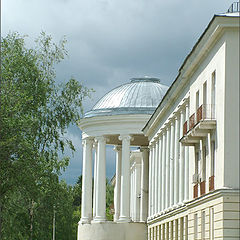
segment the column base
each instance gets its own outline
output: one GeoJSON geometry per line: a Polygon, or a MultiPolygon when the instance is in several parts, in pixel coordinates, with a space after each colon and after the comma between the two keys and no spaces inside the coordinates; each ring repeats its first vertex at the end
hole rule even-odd
{"type": "Polygon", "coordinates": [[[107,218],[98,216],[94,218],[91,222],[92,223],[97,223],[106,222],[106,219],[107,218]]]}
{"type": "Polygon", "coordinates": [[[131,221],[130,217],[122,216],[120,216],[117,222],[120,223],[124,223],[131,222],[131,221]]]}
{"type": "Polygon", "coordinates": [[[119,219],[119,214],[115,214],[114,217],[114,222],[117,222],[119,219]]]}
{"type": "Polygon", "coordinates": [[[79,222],[77,223],[82,224],[90,224],[91,222],[91,220],[90,219],[86,217],[87,218],[81,218],[79,222]]]}

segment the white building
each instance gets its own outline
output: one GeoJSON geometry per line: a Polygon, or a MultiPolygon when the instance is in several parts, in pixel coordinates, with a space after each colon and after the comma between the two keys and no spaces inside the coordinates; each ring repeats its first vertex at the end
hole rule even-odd
{"type": "Polygon", "coordinates": [[[239,3],[237,12],[232,7],[227,14],[215,15],[179,70],[179,74],[165,95],[167,88],[159,83],[156,78],[147,78],[134,79],[132,83],[121,86],[113,90],[102,98],[91,111],[87,113],[79,125],[83,132],[83,180],[82,215],[78,230],[78,240],[99,239],[147,239],[151,240],[164,239],[240,239],[239,206],[240,202],[239,191],[239,13],[239,3]],[[106,222],[105,214],[106,144],[116,145],[116,174],[114,204],[115,208],[114,222],[106,222]],[[95,145],[96,152],[94,167],[94,178],[96,184],[92,195],[92,150],[95,145]],[[130,146],[139,146],[141,150],[130,153],[130,146]]]}

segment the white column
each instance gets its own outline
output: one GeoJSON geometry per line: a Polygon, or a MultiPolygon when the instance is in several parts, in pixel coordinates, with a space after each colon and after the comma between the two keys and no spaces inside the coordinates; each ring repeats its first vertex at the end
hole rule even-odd
{"type": "Polygon", "coordinates": [[[130,220],[130,144],[131,136],[127,135],[120,135],[118,139],[122,141],[122,165],[121,184],[121,197],[120,210],[120,214],[119,221],[122,222],[129,222],[130,220]]]}
{"type": "Polygon", "coordinates": [[[140,198],[141,194],[140,196],[141,186],[141,167],[140,163],[136,163],[135,172],[135,196],[136,194],[135,203],[135,221],[139,222],[140,220],[140,198]]]}
{"type": "Polygon", "coordinates": [[[165,199],[165,208],[168,208],[169,206],[170,194],[170,190],[169,192],[170,188],[170,129],[171,128],[167,127],[167,131],[166,148],[166,175],[165,196],[166,196],[165,199]]]}
{"type": "Polygon", "coordinates": [[[174,201],[174,154],[175,138],[175,130],[174,123],[173,121],[175,120],[172,120],[171,123],[171,142],[170,147],[171,145],[170,150],[170,207],[173,207],[174,201]]]}
{"type": "Polygon", "coordinates": [[[146,147],[141,147],[142,156],[142,160],[141,177],[141,194],[140,219],[141,222],[145,222],[147,220],[147,216],[148,198],[148,191],[149,185],[148,187],[149,169],[149,149],[146,147]]]}
{"type": "MultiPolygon", "coordinates": [[[[180,169],[179,176],[179,203],[181,204],[183,202],[184,198],[184,172],[185,166],[184,168],[185,163],[184,156],[185,151],[184,147],[180,142],[180,162],[179,171],[180,169]]],[[[180,139],[183,135],[183,131],[184,117],[184,113],[182,109],[180,112],[180,139]]]]}
{"type": "Polygon", "coordinates": [[[212,177],[210,176],[214,175],[213,172],[214,171],[213,168],[214,168],[213,165],[212,153],[211,138],[211,134],[210,131],[207,135],[207,139],[208,151],[208,160],[209,164],[208,169],[209,169],[208,173],[208,177],[212,177]]]}
{"type": "Polygon", "coordinates": [[[150,154],[149,155],[149,186],[148,201],[149,202],[148,205],[148,217],[151,217],[152,211],[152,152],[153,150],[152,145],[149,145],[150,154]]]}
{"type": "Polygon", "coordinates": [[[179,117],[180,116],[176,115],[175,120],[175,146],[174,161],[175,165],[174,166],[175,169],[174,174],[174,205],[176,206],[179,201],[179,137],[180,139],[179,132],[179,117]]]}
{"type": "MultiPolygon", "coordinates": [[[[185,184],[184,198],[185,203],[189,198],[189,147],[185,147],[185,179],[184,186],[185,184]]],[[[188,121],[189,115],[189,108],[188,104],[186,104],[185,119],[185,121],[188,121]]]]}
{"type": "Polygon", "coordinates": [[[159,186],[158,177],[158,172],[159,158],[158,160],[159,153],[158,155],[159,147],[159,140],[157,137],[155,147],[155,179],[154,177],[155,185],[155,210],[154,214],[156,215],[158,212],[158,206],[159,202],[158,197],[159,186]]]}
{"type": "Polygon", "coordinates": [[[97,142],[95,142],[93,146],[94,150],[95,150],[94,159],[94,184],[93,199],[93,218],[95,218],[96,214],[96,200],[97,202],[96,194],[97,188],[96,190],[97,186],[97,154],[98,156],[97,151],[97,142]]]}
{"type": "Polygon", "coordinates": [[[164,129],[163,132],[164,130],[163,135],[163,139],[162,156],[162,212],[165,208],[165,188],[166,180],[165,182],[166,170],[166,161],[165,163],[166,156],[166,133],[164,129]]]}
{"type": "Polygon", "coordinates": [[[122,147],[120,146],[115,146],[114,149],[116,152],[116,171],[115,180],[114,197],[114,209],[115,207],[114,221],[118,221],[120,213],[120,203],[121,185],[121,169],[122,151],[122,147]]]}
{"type": "Polygon", "coordinates": [[[152,182],[151,180],[152,188],[152,210],[151,215],[153,216],[155,213],[155,193],[156,195],[155,190],[155,156],[156,142],[153,142],[152,155],[152,182]]]}
{"type": "Polygon", "coordinates": [[[161,203],[162,189],[162,135],[159,135],[159,149],[158,154],[159,158],[158,175],[157,174],[158,178],[159,187],[158,190],[158,213],[160,213],[162,209],[161,203]]]}
{"type": "Polygon", "coordinates": [[[93,140],[91,139],[84,139],[83,142],[83,160],[82,179],[82,202],[81,219],[81,223],[89,223],[92,219],[92,148],[93,140]]]}
{"type": "Polygon", "coordinates": [[[97,198],[96,205],[96,215],[94,219],[95,222],[104,222],[106,219],[106,138],[102,136],[98,137],[96,137],[98,144],[98,152],[97,161],[98,159],[97,166],[97,186],[96,197],[97,198]]]}

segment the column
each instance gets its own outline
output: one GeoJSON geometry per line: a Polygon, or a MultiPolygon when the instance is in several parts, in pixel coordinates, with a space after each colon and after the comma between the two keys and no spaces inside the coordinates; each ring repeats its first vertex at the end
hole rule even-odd
{"type": "MultiPolygon", "coordinates": [[[[185,147],[185,181],[184,186],[185,184],[184,198],[185,203],[189,198],[189,147],[185,147]]],[[[185,121],[188,121],[189,115],[189,106],[187,102],[186,107],[185,121]]]]}
{"type": "Polygon", "coordinates": [[[97,142],[94,142],[94,143],[93,147],[95,151],[94,158],[95,156],[94,161],[94,184],[93,199],[93,218],[95,218],[96,214],[96,200],[97,202],[96,194],[97,188],[96,190],[97,184],[97,154],[98,156],[97,151],[97,142]]]}
{"type": "Polygon", "coordinates": [[[176,205],[179,201],[179,117],[180,116],[176,115],[175,120],[175,146],[174,161],[175,165],[174,166],[175,169],[174,174],[174,203],[175,207],[176,205]]]}
{"type": "Polygon", "coordinates": [[[166,146],[166,174],[165,195],[166,196],[165,201],[165,208],[167,209],[169,206],[170,194],[170,190],[169,192],[170,188],[170,129],[168,125],[167,129],[167,133],[166,146]]]}
{"type": "Polygon", "coordinates": [[[141,185],[141,167],[140,163],[136,163],[135,172],[135,193],[136,197],[135,200],[135,221],[139,222],[140,218],[140,199],[139,195],[140,197],[141,185]]]}
{"type": "MultiPolygon", "coordinates": [[[[184,156],[185,151],[184,147],[180,142],[180,156],[179,177],[179,203],[182,203],[184,199],[184,167],[185,163],[184,156]]],[[[180,132],[180,138],[181,138],[183,134],[183,129],[184,119],[184,113],[182,109],[181,108],[180,115],[180,128],[179,126],[180,132]]]]}
{"type": "Polygon", "coordinates": [[[158,193],[158,213],[160,213],[162,209],[161,203],[162,189],[162,177],[161,179],[162,173],[162,135],[159,135],[159,152],[158,150],[159,156],[159,157],[158,176],[157,174],[158,178],[158,182],[159,184],[158,193]]]}
{"type": "Polygon", "coordinates": [[[214,160],[212,158],[212,151],[211,138],[211,134],[210,131],[207,135],[207,139],[208,151],[208,162],[209,164],[208,169],[209,169],[208,173],[208,177],[210,177],[214,175],[214,167],[213,162],[214,160]]]}
{"type": "Polygon", "coordinates": [[[145,222],[147,220],[147,216],[148,198],[148,191],[149,185],[148,187],[149,171],[149,149],[146,147],[141,147],[140,151],[142,152],[142,159],[141,178],[141,193],[140,212],[140,220],[141,222],[145,222]]]}
{"type": "Polygon", "coordinates": [[[152,184],[151,180],[152,182],[152,145],[149,145],[150,154],[149,155],[149,186],[148,201],[149,202],[148,207],[148,217],[151,217],[152,209],[152,184]]]}
{"type": "Polygon", "coordinates": [[[170,147],[171,145],[170,150],[170,207],[172,207],[174,203],[174,153],[175,137],[175,130],[174,123],[173,121],[175,120],[172,120],[171,123],[171,142],[170,147]]]}
{"type": "Polygon", "coordinates": [[[116,152],[116,171],[115,180],[114,197],[114,209],[115,207],[114,221],[118,221],[120,213],[120,202],[121,184],[121,169],[122,151],[122,147],[120,146],[115,146],[114,149],[116,152]]]}
{"type": "Polygon", "coordinates": [[[98,137],[96,137],[96,138],[98,145],[97,165],[97,178],[96,197],[97,201],[96,202],[96,215],[94,219],[95,222],[104,222],[106,219],[106,138],[102,136],[98,137]]]}
{"type": "Polygon", "coordinates": [[[81,223],[89,223],[92,219],[92,148],[93,140],[88,138],[83,140],[83,160],[82,179],[82,202],[81,219],[81,223]]]}
{"type": "Polygon", "coordinates": [[[151,180],[152,188],[152,211],[151,215],[153,216],[155,213],[155,154],[156,142],[153,142],[152,155],[152,182],[151,180]]]}
{"type": "Polygon", "coordinates": [[[165,183],[166,183],[165,179],[166,173],[165,174],[166,166],[165,162],[166,148],[166,133],[164,129],[163,136],[163,140],[162,155],[162,212],[165,208],[165,183]]]}
{"type": "Polygon", "coordinates": [[[129,222],[130,220],[130,144],[131,136],[127,135],[120,135],[118,139],[122,141],[122,164],[121,183],[121,195],[120,210],[120,214],[119,221],[122,222],[129,222]]]}
{"type": "Polygon", "coordinates": [[[158,155],[159,147],[159,140],[157,137],[155,147],[155,179],[154,177],[155,185],[155,210],[154,214],[156,215],[158,212],[158,207],[159,203],[158,196],[159,187],[158,176],[158,168],[159,162],[158,158],[159,154],[158,155]]]}

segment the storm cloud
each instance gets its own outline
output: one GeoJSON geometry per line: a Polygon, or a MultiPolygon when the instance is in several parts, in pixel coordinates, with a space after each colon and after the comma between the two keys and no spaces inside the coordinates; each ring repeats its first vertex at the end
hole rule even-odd
{"type": "MultiPolygon", "coordinates": [[[[2,36],[6,35],[10,31],[17,31],[21,34],[28,34],[30,40],[36,38],[42,30],[51,35],[55,41],[59,41],[65,35],[68,41],[67,48],[70,56],[57,66],[57,82],[64,82],[73,76],[86,86],[95,90],[91,100],[84,101],[85,110],[88,111],[101,96],[116,86],[129,82],[129,78],[147,75],[160,78],[163,84],[169,85],[173,82],[184,59],[191,50],[193,46],[204,30],[214,14],[226,12],[232,1],[206,0],[194,0],[190,1],[182,0],[165,1],[161,0],[65,0],[8,0],[2,2],[2,36]]],[[[63,175],[69,184],[73,184],[81,173],[81,132],[75,127],[71,127],[67,134],[74,142],[77,150],[67,170],[63,175]]],[[[108,147],[107,174],[110,179],[114,173],[114,153],[108,147]]]]}

